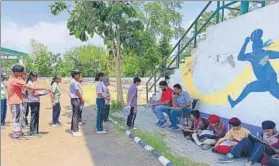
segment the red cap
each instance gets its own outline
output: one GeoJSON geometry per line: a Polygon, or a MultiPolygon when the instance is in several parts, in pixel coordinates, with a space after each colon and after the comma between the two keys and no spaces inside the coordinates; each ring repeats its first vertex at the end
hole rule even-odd
{"type": "Polygon", "coordinates": [[[220,122],[220,117],[216,115],[212,114],[214,115],[210,115],[208,118],[208,119],[211,125],[212,124],[216,124],[220,122]]]}

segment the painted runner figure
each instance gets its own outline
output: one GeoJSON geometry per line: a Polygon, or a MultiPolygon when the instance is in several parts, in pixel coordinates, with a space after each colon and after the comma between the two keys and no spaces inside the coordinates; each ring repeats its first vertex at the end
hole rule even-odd
{"type": "Polygon", "coordinates": [[[254,81],[250,83],[244,88],[239,97],[235,100],[233,100],[229,94],[228,99],[228,100],[232,108],[234,107],[245,98],[246,98],[249,93],[254,92],[265,92],[267,91],[276,98],[279,99],[279,85],[277,81],[277,74],[273,68],[269,60],[272,59],[278,59],[279,57],[279,52],[271,51],[267,51],[263,49],[264,46],[262,38],[263,34],[263,30],[261,29],[257,29],[252,32],[251,37],[247,37],[239,53],[238,58],[239,61],[249,61],[253,69],[253,71],[257,80],[254,81]],[[252,45],[253,52],[249,53],[244,53],[246,52],[246,48],[248,44],[251,40],[253,42],[252,45]]]}

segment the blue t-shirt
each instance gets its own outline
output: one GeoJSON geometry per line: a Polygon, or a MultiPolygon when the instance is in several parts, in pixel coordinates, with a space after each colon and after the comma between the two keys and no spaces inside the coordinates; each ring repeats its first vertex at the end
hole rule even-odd
{"type": "Polygon", "coordinates": [[[191,98],[188,92],[184,91],[182,91],[181,95],[175,95],[176,105],[180,107],[186,104],[187,102],[191,101],[191,98]]]}

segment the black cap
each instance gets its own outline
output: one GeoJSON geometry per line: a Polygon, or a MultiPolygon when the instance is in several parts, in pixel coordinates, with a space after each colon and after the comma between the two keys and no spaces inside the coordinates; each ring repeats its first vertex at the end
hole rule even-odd
{"type": "Polygon", "coordinates": [[[276,125],[273,121],[268,120],[263,122],[262,123],[262,128],[263,130],[274,129],[276,125]]]}
{"type": "Polygon", "coordinates": [[[12,71],[13,73],[18,72],[24,72],[24,67],[20,65],[15,65],[12,67],[12,71]]]}

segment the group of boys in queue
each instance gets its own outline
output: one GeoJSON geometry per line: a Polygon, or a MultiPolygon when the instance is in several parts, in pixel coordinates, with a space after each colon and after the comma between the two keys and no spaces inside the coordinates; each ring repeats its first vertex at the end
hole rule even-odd
{"type": "MultiPolygon", "coordinates": [[[[7,110],[7,103],[10,107],[12,115],[12,122],[13,138],[16,139],[22,138],[22,136],[27,136],[22,133],[22,128],[28,128],[28,118],[29,108],[31,109],[30,136],[39,136],[39,123],[40,101],[40,96],[43,94],[38,94],[37,91],[42,90],[51,92],[51,100],[53,109],[52,126],[54,127],[62,125],[59,120],[61,110],[60,99],[61,93],[59,84],[62,80],[62,76],[55,76],[51,82],[51,88],[43,87],[38,87],[36,84],[38,74],[34,72],[30,72],[28,78],[24,67],[20,65],[14,65],[12,68],[13,75],[9,78],[5,75],[1,75],[1,125],[5,127],[5,122],[7,110]]],[[[83,124],[82,117],[82,112],[84,104],[83,90],[81,84],[83,80],[80,70],[75,70],[71,72],[72,78],[70,82],[69,91],[70,100],[71,100],[72,109],[71,132],[73,136],[80,136],[84,135],[79,131],[79,126],[83,124]]],[[[105,134],[106,132],[103,127],[103,123],[110,122],[109,115],[111,96],[108,88],[109,84],[109,78],[104,78],[104,73],[100,72],[95,76],[96,86],[96,106],[97,104],[96,131],[99,134],[105,134]]],[[[134,83],[130,86],[127,97],[127,105],[131,105],[131,112],[127,119],[127,124],[130,129],[135,129],[134,124],[136,116],[138,90],[137,87],[141,81],[137,76],[133,81],[134,83]]]]}
{"type": "Polygon", "coordinates": [[[172,130],[178,130],[182,129],[184,137],[188,140],[192,140],[196,144],[204,150],[212,149],[212,152],[226,155],[223,157],[218,159],[218,162],[223,163],[232,162],[234,158],[245,157],[249,157],[246,166],[253,166],[256,162],[260,162],[264,166],[279,166],[279,134],[276,129],[276,124],[272,121],[269,120],[262,122],[262,133],[259,140],[255,139],[250,133],[250,131],[241,126],[241,121],[236,117],[231,118],[229,121],[231,128],[228,132],[226,126],[220,119],[220,117],[214,114],[210,115],[207,119],[202,117],[201,116],[199,110],[193,110],[190,108],[192,100],[189,94],[185,91],[183,91],[181,85],[177,84],[173,86],[173,89],[169,87],[166,81],[159,82],[159,86],[162,91],[161,98],[156,101],[152,100],[149,104],[158,120],[156,125],[163,128],[167,125],[167,121],[163,113],[167,113],[170,123],[169,128],[172,130]],[[188,125],[182,124],[182,127],[179,127],[182,117],[190,114],[190,123],[188,125]]]}
{"type": "MultiPolygon", "coordinates": [[[[52,127],[62,126],[59,120],[61,109],[60,101],[61,93],[59,84],[63,78],[59,75],[54,77],[51,82],[51,87],[40,87],[35,84],[38,78],[38,74],[34,72],[30,72],[27,78],[26,71],[24,67],[20,65],[13,65],[12,70],[13,74],[9,78],[5,73],[1,74],[1,126],[4,127],[5,125],[7,110],[7,106],[8,104],[12,115],[12,127],[13,133],[12,135],[14,139],[19,139],[25,136],[40,136],[39,131],[39,124],[40,102],[40,96],[48,94],[50,92],[52,108],[53,108],[52,121],[52,127]],[[28,119],[29,109],[30,108],[31,113],[30,128],[29,126],[28,119]],[[25,135],[22,131],[23,128],[30,130],[29,134],[25,135]],[[37,92],[41,90],[44,90],[43,95],[37,92]]],[[[76,70],[71,73],[72,77],[69,89],[69,94],[71,98],[71,102],[73,109],[72,113],[71,132],[73,136],[83,136],[79,131],[79,125],[85,124],[82,120],[82,112],[84,104],[83,92],[81,84],[83,81],[81,74],[82,73],[76,70]]],[[[107,95],[105,107],[103,121],[108,121],[109,108],[110,96],[107,86],[109,85],[109,79],[105,78],[103,82],[105,91],[107,95]]]]}

